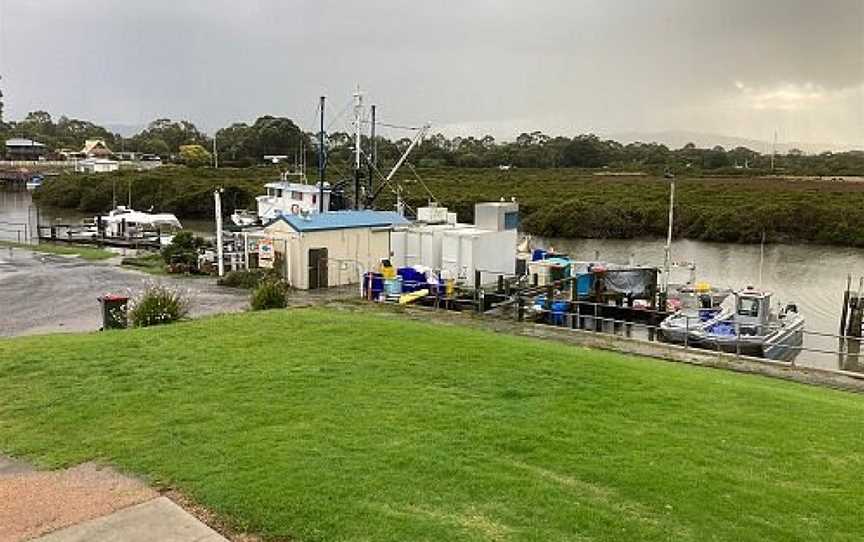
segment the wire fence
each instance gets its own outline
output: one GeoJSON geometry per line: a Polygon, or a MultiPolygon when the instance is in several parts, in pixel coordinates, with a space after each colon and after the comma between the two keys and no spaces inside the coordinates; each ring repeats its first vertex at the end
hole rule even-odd
{"type": "MultiPolygon", "coordinates": [[[[526,306],[523,299],[517,298],[508,316],[519,320],[530,319],[538,323],[555,327],[594,332],[614,336],[624,336],[639,339],[677,344],[687,349],[694,348],[704,351],[712,350],[741,356],[754,357],[752,353],[754,344],[761,346],[752,334],[742,333],[740,324],[735,326],[735,333],[724,342],[709,338],[702,339],[694,338],[694,334],[706,323],[696,316],[681,315],[685,325],[676,328],[676,336],[670,337],[670,330],[660,325],[655,312],[645,309],[629,309],[635,313],[643,313],[648,322],[604,316],[603,311],[623,309],[614,305],[584,301],[573,302],[573,310],[562,310],[536,305],[526,306]]],[[[793,366],[819,367],[825,363],[818,363],[806,354],[828,355],[836,359],[840,371],[864,372],[864,355],[861,351],[862,337],[802,329],[790,330],[790,341],[780,344],[769,342],[767,346],[779,348],[785,355],[780,359],[770,359],[793,366]],[[824,348],[807,344],[806,337],[816,337],[836,341],[837,348],[824,348]]],[[[780,324],[772,323],[762,326],[761,336],[768,336],[783,329],[780,324]]]]}

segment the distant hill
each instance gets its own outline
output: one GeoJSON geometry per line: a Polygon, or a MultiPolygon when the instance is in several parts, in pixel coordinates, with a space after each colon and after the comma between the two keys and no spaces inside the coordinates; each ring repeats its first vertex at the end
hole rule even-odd
{"type": "MultiPolygon", "coordinates": [[[[724,135],[684,131],[661,131],[659,132],[629,132],[602,134],[602,137],[618,141],[625,144],[638,141],[647,143],[652,142],[661,143],[672,149],[678,149],[691,142],[700,148],[709,148],[718,145],[723,146],[726,150],[742,146],[761,153],[770,153],[772,142],[724,135]]],[[[796,148],[801,150],[808,154],[816,154],[826,151],[840,152],[854,150],[861,150],[861,146],[838,144],[820,143],[787,142],[777,141],[777,152],[784,155],[788,150],[796,148]]]]}

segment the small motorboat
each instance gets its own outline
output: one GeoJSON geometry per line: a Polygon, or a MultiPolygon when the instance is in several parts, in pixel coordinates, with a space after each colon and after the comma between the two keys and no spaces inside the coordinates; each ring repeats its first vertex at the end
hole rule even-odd
{"type": "Polygon", "coordinates": [[[256,212],[245,209],[235,209],[230,217],[233,224],[239,227],[247,227],[255,225],[258,223],[259,218],[256,212]]]}
{"type": "Polygon", "coordinates": [[[660,323],[659,338],[665,342],[678,343],[685,343],[689,331],[703,328],[705,324],[718,318],[731,316],[734,312],[733,304],[725,301],[730,298],[732,290],[713,287],[706,283],[700,282],[689,282],[683,285],[670,285],[667,300],[667,309],[673,313],[660,323]]]}
{"type": "Polygon", "coordinates": [[[702,348],[785,361],[791,361],[797,356],[803,343],[805,320],[794,304],[789,304],[777,311],[771,311],[771,293],[749,287],[734,294],[734,310],[732,314],[722,311],[690,332],[688,337],[691,343],[702,348]]]}
{"type": "Polygon", "coordinates": [[[34,190],[42,186],[45,178],[41,175],[33,175],[26,181],[25,186],[27,190],[34,190]]]}

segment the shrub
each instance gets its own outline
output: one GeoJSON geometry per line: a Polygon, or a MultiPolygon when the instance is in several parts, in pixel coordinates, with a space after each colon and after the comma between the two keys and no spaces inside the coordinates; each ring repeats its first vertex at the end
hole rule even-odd
{"type": "Polygon", "coordinates": [[[266,310],[286,307],[288,290],[287,285],[283,280],[264,280],[253,290],[250,303],[252,310],[266,310]]]}
{"type": "Polygon", "coordinates": [[[161,255],[166,264],[173,268],[179,268],[189,271],[197,271],[199,249],[205,245],[203,237],[195,236],[191,231],[185,230],[177,233],[173,238],[170,244],[161,250],[161,255]]]}
{"type": "Polygon", "coordinates": [[[217,281],[217,284],[221,286],[251,289],[255,288],[261,283],[265,281],[274,281],[279,280],[278,276],[273,270],[257,269],[251,270],[231,271],[217,281]]]}
{"type": "Polygon", "coordinates": [[[185,318],[189,314],[190,303],[188,297],[179,291],[159,285],[148,286],[139,296],[132,300],[129,318],[132,327],[145,327],[171,323],[185,318]]]}

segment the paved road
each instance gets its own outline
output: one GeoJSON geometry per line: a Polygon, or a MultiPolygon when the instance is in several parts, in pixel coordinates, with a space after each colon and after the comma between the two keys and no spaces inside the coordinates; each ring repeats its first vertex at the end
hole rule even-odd
{"type": "Polygon", "coordinates": [[[115,262],[89,262],[73,257],[40,254],[20,249],[0,248],[0,337],[44,333],[98,330],[102,324],[98,297],[106,293],[133,295],[152,283],[162,283],[186,292],[192,300],[192,316],[238,311],[248,308],[248,292],[218,287],[212,278],[189,278],[157,277],[119,267],[115,262]]]}

